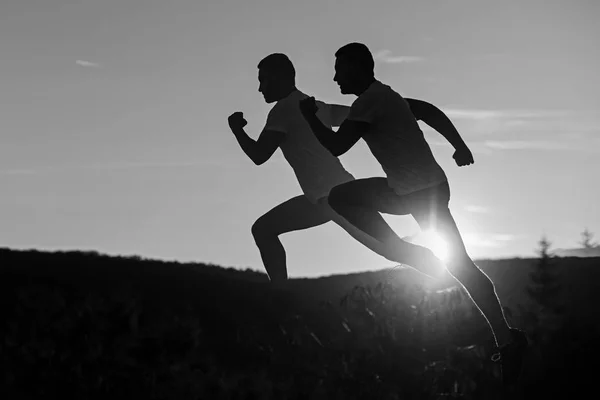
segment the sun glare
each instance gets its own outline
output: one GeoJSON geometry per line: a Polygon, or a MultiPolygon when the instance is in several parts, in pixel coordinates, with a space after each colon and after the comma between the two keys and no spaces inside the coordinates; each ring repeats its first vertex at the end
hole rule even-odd
{"type": "Polygon", "coordinates": [[[449,254],[449,249],[447,243],[436,232],[432,230],[427,230],[419,233],[416,237],[414,243],[419,244],[428,248],[439,258],[443,261],[447,261],[449,254]]]}

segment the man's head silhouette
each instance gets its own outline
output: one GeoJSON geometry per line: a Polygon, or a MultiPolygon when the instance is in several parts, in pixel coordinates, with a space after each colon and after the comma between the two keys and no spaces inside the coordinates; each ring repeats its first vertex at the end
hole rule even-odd
{"type": "Polygon", "coordinates": [[[262,93],[267,103],[272,103],[280,100],[286,96],[295,89],[295,69],[291,61],[285,54],[279,53],[273,53],[261,60],[258,65],[258,74],[259,86],[258,91],[262,93]]]}
{"type": "Polygon", "coordinates": [[[339,85],[342,94],[353,94],[358,95],[368,87],[374,79],[374,61],[371,53],[367,46],[361,43],[352,42],[342,47],[335,53],[336,60],[335,63],[335,72],[334,81],[339,85]]]}

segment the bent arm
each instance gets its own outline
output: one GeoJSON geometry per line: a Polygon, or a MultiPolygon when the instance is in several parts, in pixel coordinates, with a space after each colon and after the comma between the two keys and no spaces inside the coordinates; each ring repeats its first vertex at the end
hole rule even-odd
{"type": "Polygon", "coordinates": [[[329,108],[331,119],[332,126],[340,127],[341,125],[348,116],[351,107],[347,106],[338,104],[327,104],[329,108]]]}
{"type": "Polygon", "coordinates": [[[341,125],[337,133],[325,126],[316,115],[305,116],[305,117],[311,129],[321,144],[335,156],[337,157],[347,152],[368,130],[368,124],[362,122],[345,120],[341,125]]]}
{"type": "Polygon", "coordinates": [[[233,132],[241,148],[246,154],[256,165],[260,165],[267,161],[274,153],[284,140],[285,134],[282,132],[271,130],[263,130],[260,135],[257,141],[254,140],[247,135],[243,128],[240,128],[233,132]]]}
{"type": "Polygon", "coordinates": [[[432,104],[421,100],[406,98],[407,101],[412,112],[416,119],[422,121],[438,132],[456,149],[466,147],[466,145],[456,128],[447,116],[438,108],[432,104]]]}

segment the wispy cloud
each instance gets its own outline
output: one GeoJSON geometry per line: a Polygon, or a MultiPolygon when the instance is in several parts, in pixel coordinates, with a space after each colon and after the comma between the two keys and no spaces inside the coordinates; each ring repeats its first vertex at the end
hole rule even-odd
{"type": "Polygon", "coordinates": [[[142,169],[167,168],[182,168],[214,166],[221,167],[227,166],[223,162],[209,161],[172,162],[117,162],[105,163],[51,167],[42,167],[27,169],[28,168],[16,169],[8,169],[0,170],[0,175],[39,175],[51,173],[89,171],[106,171],[119,170],[142,169]]]}
{"type": "Polygon", "coordinates": [[[392,50],[385,49],[378,52],[374,55],[374,60],[386,63],[390,63],[394,64],[399,63],[411,63],[424,61],[423,57],[413,56],[396,56],[392,55],[392,50]]]}
{"type": "Polygon", "coordinates": [[[429,144],[432,146],[440,147],[451,148],[452,146],[450,143],[441,141],[432,140],[428,140],[429,144]]]}
{"type": "MultiPolygon", "coordinates": [[[[600,138],[584,138],[580,140],[573,140],[568,137],[555,137],[554,140],[516,140],[508,139],[486,140],[469,139],[468,144],[472,151],[478,154],[490,154],[500,151],[524,151],[528,150],[539,151],[570,151],[596,154],[600,154],[600,138]]],[[[431,146],[448,148],[452,146],[446,142],[433,139],[428,141],[431,146]]],[[[474,213],[486,213],[485,207],[471,206],[466,206],[464,210],[474,213]]]]}
{"type": "Polygon", "coordinates": [[[148,168],[177,168],[188,167],[205,166],[210,162],[198,161],[194,161],[190,162],[118,162],[102,164],[96,164],[80,166],[79,169],[98,170],[114,170],[148,168]]]}
{"type": "Polygon", "coordinates": [[[478,152],[515,151],[531,150],[538,151],[575,151],[595,154],[600,153],[600,143],[598,127],[600,122],[595,115],[587,111],[580,111],[564,109],[484,109],[444,107],[443,112],[454,122],[461,133],[468,141],[469,145],[478,152]]]}
{"type": "Polygon", "coordinates": [[[8,170],[0,170],[0,175],[33,175],[38,173],[40,171],[33,169],[10,169],[8,170]]]}
{"type": "Polygon", "coordinates": [[[482,143],[489,148],[496,150],[532,150],[555,151],[578,151],[596,153],[600,152],[599,144],[592,144],[588,142],[558,141],[540,140],[497,140],[493,141],[489,140],[482,143]]]}
{"type": "Polygon", "coordinates": [[[464,109],[454,109],[444,108],[444,112],[448,117],[456,119],[483,120],[491,118],[498,118],[502,115],[500,111],[490,110],[464,109]]]}
{"type": "Polygon", "coordinates": [[[498,233],[483,233],[471,234],[467,233],[463,235],[463,239],[466,245],[474,247],[485,248],[497,248],[504,247],[507,243],[518,239],[524,237],[523,235],[510,234],[498,233]]]}
{"type": "Polygon", "coordinates": [[[536,118],[564,117],[572,115],[572,112],[568,110],[497,110],[475,109],[449,108],[444,108],[444,113],[451,118],[460,119],[478,120],[495,119],[517,119],[517,123],[521,124],[524,123],[523,119],[536,118]]]}
{"type": "Polygon", "coordinates": [[[506,140],[504,141],[485,141],[483,142],[486,146],[494,149],[505,150],[528,150],[532,149],[543,150],[564,150],[564,145],[560,143],[556,142],[546,141],[534,141],[506,140]]]}
{"type": "Polygon", "coordinates": [[[466,207],[465,205],[465,210],[472,213],[476,213],[483,214],[490,213],[490,209],[489,207],[474,205],[467,205],[466,207]]]}
{"type": "Polygon", "coordinates": [[[502,247],[502,244],[489,238],[484,237],[478,234],[463,234],[463,238],[465,245],[474,247],[483,248],[493,248],[502,247]]]}
{"type": "Polygon", "coordinates": [[[523,236],[522,235],[508,234],[492,234],[491,237],[493,240],[502,242],[513,241],[518,239],[523,236]]]}
{"type": "MultiPolygon", "coordinates": [[[[523,133],[530,134],[534,132],[543,133],[546,140],[549,133],[554,132],[563,127],[573,118],[565,118],[572,115],[572,111],[566,110],[538,110],[516,109],[480,109],[445,107],[441,107],[442,111],[454,122],[461,132],[476,134],[479,138],[483,135],[496,135],[503,134],[504,137],[518,134],[520,140],[523,133]]],[[[574,126],[571,122],[570,126],[574,126]]]]}
{"type": "Polygon", "coordinates": [[[76,64],[82,67],[89,68],[101,68],[102,66],[101,64],[84,60],[76,60],[76,64]]]}

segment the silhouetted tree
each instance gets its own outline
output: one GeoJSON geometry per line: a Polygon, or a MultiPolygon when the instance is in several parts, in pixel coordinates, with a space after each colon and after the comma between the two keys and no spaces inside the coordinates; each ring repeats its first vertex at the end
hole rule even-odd
{"type": "Polygon", "coordinates": [[[536,303],[538,307],[538,314],[539,328],[543,330],[543,333],[551,334],[554,330],[560,327],[562,320],[563,307],[561,297],[561,286],[556,269],[556,265],[553,261],[553,256],[550,251],[551,243],[543,236],[539,243],[539,247],[538,251],[539,257],[536,265],[532,272],[529,274],[531,282],[527,288],[527,293],[536,303]]]}
{"type": "Polygon", "coordinates": [[[580,243],[581,244],[583,248],[588,249],[594,248],[598,246],[598,244],[592,241],[594,234],[587,229],[589,228],[586,228],[581,234],[582,239],[580,243]]]}

